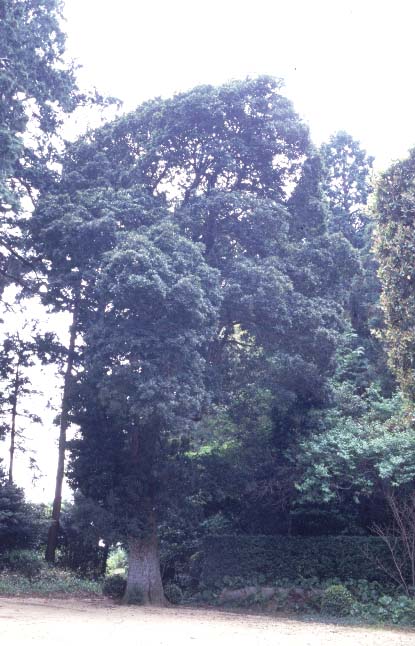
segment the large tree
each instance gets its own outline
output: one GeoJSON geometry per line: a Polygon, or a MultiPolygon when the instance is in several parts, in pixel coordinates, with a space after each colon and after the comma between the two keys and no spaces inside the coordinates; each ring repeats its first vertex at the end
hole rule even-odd
{"type": "Polygon", "coordinates": [[[159,202],[140,188],[116,190],[110,187],[90,189],[86,181],[78,188],[71,171],[74,161],[75,153],[70,146],[65,156],[62,174],[50,188],[46,196],[40,199],[29,223],[30,239],[35,252],[38,270],[46,279],[41,296],[44,304],[53,312],[67,312],[71,318],[67,346],[62,348],[59,358],[53,344],[44,343],[43,354],[60,361],[63,380],[62,404],[59,419],[59,440],[55,492],[46,555],[47,560],[53,562],[57,546],[64,474],[67,430],[70,423],[70,397],[74,373],[79,366],[77,346],[81,331],[81,321],[86,319],[85,313],[91,305],[91,290],[95,284],[103,254],[116,246],[117,232],[134,230],[152,223],[158,218],[162,218],[159,202]]]}
{"type": "Polygon", "coordinates": [[[186,435],[190,420],[199,416],[206,399],[204,350],[216,328],[216,313],[219,300],[218,274],[204,263],[200,247],[182,236],[172,224],[166,223],[121,236],[115,249],[105,255],[96,288],[97,311],[85,324],[84,371],[78,376],[78,400],[74,406],[74,419],[79,424],[82,440],[75,444],[75,460],[72,467],[73,479],[86,496],[98,500],[111,514],[120,539],[126,541],[129,551],[129,567],[125,600],[156,604],[164,601],[157,547],[157,523],[160,519],[160,508],[174,496],[169,476],[169,456],[177,439],[186,435]]]}
{"type": "Polygon", "coordinates": [[[344,131],[340,131],[331,137],[328,142],[321,145],[320,152],[324,164],[323,189],[328,200],[331,212],[330,221],[330,228],[343,233],[355,247],[363,247],[366,243],[366,232],[369,222],[367,207],[369,196],[373,190],[371,179],[374,158],[368,155],[357,140],[344,131]]]}
{"type": "Polygon", "coordinates": [[[381,285],[377,274],[378,264],[372,248],[374,222],[370,212],[369,200],[374,188],[373,177],[373,160],[355,139],[345,132],[338,132],[326,143],[321,146],[320,150],[323,166],[323,175],[322,188],[329,207],[328,228],[334,232],[341,232],[350,242],[354,248],[359,262],[344,294],[344,308],[350,324],[348,335],[351,343],[350,350],[361,347],[366,356],[366,383],[378,381],[386,394],[390,394],[394,386],[392,377],[386,365],[386,355],[378,334],[384,324],[380,302],[381,285]]]}
{"type": "MultiPolygon", "coordinates": [[[[132,579],[128,594],[140,583],[145,600],[160,600],[159,584],[134,581],[137,563],[146,556],[146,545],[136,549],[139,528],[152,538],[154,521],[149,492],[142,508],[145,522],[131,512],[144,491],[169,491],[170,465],[188,444],[172,440],[179,411],[182,419],[199,416],[199,397],[194,389],[209,393],[215,404],[237,411],[238,390],[250,391],[250,359],[274,400],[280,428],[294,435],[301,427],[293,412],[297,400],[303,412],[326,401],[326,378],[332,370],[332,357],[341,320],[338,293],[343,290],[353,264],[353,251],[342,235],[327,233],[327,213],[321,198],[319,161],[311,149],[307,132],[275,80],[266,77],[217,87],[204,86],[167,100],[154,100],[83,138],[69,151],[55,195],[40,208],[38,242],[49,240],[43,254],[51,282],[50,297],[57,305],[74,292],[72,282],[80,281],[82,295],[78,330],[82,338],[77,395],[72,401],[72,414],[82,429],[72,468],[72,480],[87,494],[131,523],[123,526],[130,545],[132,579]],[[196,330],[186,302],[182,302],[183,318],[174,299],[180,295],[164,277],[165,266],[178,283],[182,272],[199,285],[198,269],[189,270],[187,255],[197,244],[200,272],[219,272],[220,304],[215,332],[196,330]],[[158,292],[160,284],[174,307],[168,334],[156,323],[167,315],[167,303],[158,292]],[[182,344],[183,369],[173,350],[182,344]],[[289,405],[292,410],[289,426],[282,420],[289,405]],[[54,291],[52,282],[62,280],[62,290],[54,291]],[[147,279],[146,289],[141,287],[140,270],[147,279]],[[103,194],[108,198],[104,208],[99,207],[103,194]],[[160,359],[165,353],[168,375],[160,359]],[[162,237],[157,231],[162,223],[166,229],[162,237]],[[89,227],[93,234],[90,241],[85,237],[89,227]],[[149,258],[142,266],[142,254],[149,258]]],[[[189,305],[196,295],[189,291],[189,305]]]]}
{"type": "MultiPolygon", "coordinates": [[[[211,362],[217,361],[236,342],[251,341],[271,351],[287,347],[289,355],[295,346],[305,362],[317,355],[322,344],[312,340],[313,331],[324,336],[324,330],[332,327],[336,309],[336,290],[350,278],[351,250],[341,235],[327,235],[326,214],[319,191],[319,174],[318,161],[311,152],[307,129],[298,118],[288,100],[280,94],[281,83],[267,76],[258,79],[231,83],[218,88],[203,86],[165,101],[155,100],[95,132],[79,146],[70,179],[77,186],[102,186],[103,182],[112,186],[127,188],[139,183],[151,193],[164,198],[183,234],[204,245],[206,262],[221,272],[223,297],[218,338],[211,348],[211,362]],[[301,175],[301,184],[290,200],[289,195],[301,175]],[[303,345],[298,343],[301,334],[304,339],[303,345]]],[[[324,356],[329,363],[330,351],[324,356]]]]}
{"type": "Polygon", "coordinates": [[[382,286],[381,301],[385,316],[385,335],[390,365],[396,376],[401,387],[413,400],[415,396],[415,267],[414,263],[415,245],[415,150],[412,149],[408,158],[395,163],[382,176],[378,185],[376,209],[375,251],[379,262],[379,275],[382,286]]]}

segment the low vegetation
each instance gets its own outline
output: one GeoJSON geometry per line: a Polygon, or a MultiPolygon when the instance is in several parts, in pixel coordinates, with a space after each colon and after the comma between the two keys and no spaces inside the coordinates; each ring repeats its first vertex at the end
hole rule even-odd
{"type": "MultiPolygon", "coordinates": [[[[197,586],[186,586],[186,578],[182,576],[179,584],[172,581],[166,581],[164,587],[166,598],[170,604],[235,608],[260,611],[267,614],[290,615],[328,619],[340,619],[359,623],[388,624],[407,626],[415,626],[415,598],[402,593],[396,585],[364,580],[324,579],[300,577],[296,579],[283,578],[271,580],[262,575],[247,577],[226,575],[211,588],[200,580],[197,586]]],[[[122,549],[116,548],[110,556],[106,576],[95,579],[80,577],[72,571],[46,564],[43,557],[39,552],[27,550],[13,550],[2,554],[0,565],[0,595],[21,596],[99,598],[105,597],[120,603],[125,593],[126,583],[125,555],[122,549]]]]}
{"type": "Polygon", "coordinates": [[[30,596],[55,597],[56,596],[97,597],[102,595],[102,586],[100,582],[79,577],[73,572],[57,567],[53,567],[46,564],[43,555],[37,552],[25,550],[21,552],[17,550],[2,554],[0,564],[0,595],[19,596],[25,595],[30,596]]]}

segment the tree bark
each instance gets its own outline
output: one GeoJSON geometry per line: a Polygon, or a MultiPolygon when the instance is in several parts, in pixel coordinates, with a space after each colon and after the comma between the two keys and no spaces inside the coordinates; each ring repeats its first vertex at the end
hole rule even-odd
{"type": "Polygon", "coordinates": [[[154,512],[151,512],[149,523],[148,533],[142,538],[130,538],[129,545],[128,575],[126,589],[123,602],[127,604],[138,604],[160,606],[166,605],[166,600],[164,595],[161,577],[156,524],[154,512]]]}
{"type": "Polygon", "coordinates": [[[62,489],[64,476],[66,444],[66,432],[69,425],[69,399],[74,361],[75,357],[75,345],[77,333],[78,322],[79,296],[74,303],[72,324],[70,330],[70,338],[67,359],[67,364],[64,379],[64,386],[62,400],[59,435],[58,448],[58,460],[54,498],[52,510],[51,523],[48,531],[47,544],[45,556],[46,561],[53,563],[55,562],[62,502],[62,489]]]}
{"type": "Polygon", "coordinates": [[[13,392],[12,408],[11,415],[11,424],[10,445],[9,452],[10,456],[9,461],[9,469],[8,480],[10,484],[13,484],[13,479],[14,457],[15,452],[16,432],[17,404],[19,389],[19,368],[20,364],[18,362],[16,369],[13,392]]]}

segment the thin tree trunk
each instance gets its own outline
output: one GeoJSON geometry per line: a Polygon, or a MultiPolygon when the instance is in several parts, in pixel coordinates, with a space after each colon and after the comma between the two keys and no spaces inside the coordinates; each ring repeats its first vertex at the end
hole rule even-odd
{"type": "Polygon", "coordinates": [[[101,572],[102,576],[105,576],[107,567],[107,562],[108,560],[110,547],[108,542],[105,542],[104,548],[103,551],[102,561],[101,572]]]}
{"type": "Polygon", "coordinates": [[[135,603],[139,604],[161,606],[166,605],[166,600],[164,595],[161,577],[156,522],[153,510],[150,514],[148,533],[142,538],[131,538],[129,541],[129,550],[128,573],[127,584],[123,602],[129,604],[135,603]]]}
{"type": "Polygon", "coordinates": [[[9,454],[10,452],[9,465],[9,469],[8,480],[10,484],[13,484],[13,478],[14,456],[15,452],[16,430],[17,406],[18,395],[19,387],[19,364],[18,362],[16,369],[14,384],[12,405],[11,418],[11,432],[9,454]]]}
{"type": "Polygon", "coordinates": [[[67,359],[67,364],[64,379],[64,384],[61,409],[60,425],[58,447],[58,461],[56,477],[55,492],[52,511],[51,522],[48,532],[47,544],[45,556],[46,561],[53,563],[55,562],[62,502],[62,489],[64,476],[66,444],[66,432],[69,425],[69,399],[75,354],[75,345],[77,333],[79,302],[78,296],[74,304],[72,324],[70,330],[70,338],[67,359]]]}

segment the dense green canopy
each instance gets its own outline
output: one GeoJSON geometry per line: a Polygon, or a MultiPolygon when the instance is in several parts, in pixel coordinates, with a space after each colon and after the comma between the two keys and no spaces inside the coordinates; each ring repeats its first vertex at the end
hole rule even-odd
{"type": "Polygon", "coordinates": [[[244,445],[258,444],[270,460],[265,480],[275,480],[272,461],[285,470],[283,452],[305,432],[308,412],[327,405],[335,346],[344,325],[341,302],[358,264],[351,246],[339,232],[327,232],[328,212],[320,189],[321,165],[309,142],[307,130],[280,91],[280,83],[266,77],[217,87],[204,86],[168,100],[155,100],[85,136],[68,149],[60,181],[38,207],[31,221],[32,238],[49,279],[44,301],[76,313],[76,330],[82,340],[76,361],[80,369],[70,399],[71,418],[80,425],[80,438],[73,447],[72,482],[114,514],[114,523],[129,542],[132,556],[138,540],[145,541],[152,530],[152,512],[161,515],[173,504],[176,476],[190,442],[200,447],[197,432],[213,414],[209,403],[221,407],[232,424],[242,424],[244,407],[241,398],[266,401],[266,415],[273,419],[263,439],[251,440],[263,430],[247,423],[244,445]]]}

